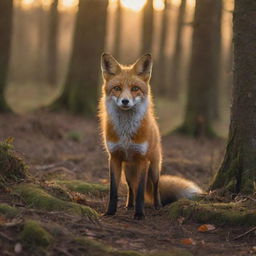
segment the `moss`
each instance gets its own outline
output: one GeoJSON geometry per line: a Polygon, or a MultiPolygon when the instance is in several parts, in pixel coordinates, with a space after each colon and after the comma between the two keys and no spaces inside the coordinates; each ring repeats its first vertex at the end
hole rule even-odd
{"type": "Polygon", "coordinates": [[[103,256],[101,255],[108,256],[189,256],[193,255],[189,252],[181,249],[175,249],[171,251],[160,253],[162,252],[154,253],[142,253],[134,251],[128,250],[125,251],[115,250],[112,248],[104,245],[94,240],[89,239],[84,237],[80,237],[75,239],[74,239],[73,243],[78,244],[83,247],[83,249],[87,256],[103,256]]]}
{"type": "Polygon", "coordinates": [[[81,246],[81,252],[83,249],[83,252],[87,254],[84,255],[91,256],[102,256],[102,255],[106,256],[110,255],[111,249],[110,247],[105,246],[97,241],[82,237],[80,237],[73,240],[73,243],[78,244],[81,246]]]}
{"type": "Polygon", "coordinates": [[[53,182],[47,182],[43,184],[40,185],[48,192],[54,196],[62,200],[67,201],[72,201],[71,195],[70,195],[69,191],[62,186],[53,182]]]}
{"type": "Polygon", "coordinates": [[[10,138],[9,138],[3,142],[0,143],[0,187],[3,187],[11,183],[19,182],[25,179],[28,175],[27,171],[28,169],[26,165],[23,161],[23,160],[18,157],[14,151],[12,143],[14,139],[10,138]]]}
{"type": "Polygon", "coordinates": [[[77,180],[59,180],[55,181],[57,184],[66,186],[66,187],[72,191],[78,192],[84,194],[89,194],[97,196],[105,193],[108,192],[109,188],[109,186],[100,184],[94,184],[81,181],[77,180]]]}
{"type": "Polygon", "coordinates": [[[81,142],[82,138],[81,134],[79,132],[75,131],[70,131],[67,136],[68,138],[69,139],[70,139],[76,142],[81,142]]]}
{"type": "Polygon", "coordinates": [[[8,218],[12,218],[16,216],[17,216],[18,212],[19,213],[18,209],[17,209],[14,207],[12,207],[7,204],[0,204],[0,215],[3,215],[8,218]]]}
{"type": "Polygon", "coordinates": [[[23,242],[25,246],[30,247],[34,247],[38,246],[47,247],[53,240],[52,236],[37,222],[35,221],[31,221],[31,220],[25,222],[23,229],[19,236],[19,239],[23,242]]]}
{"type": "Polygon", "coordinates": [[[86,216],[93,219],[97,218],[98,215],[96,211],[89,207],[80,205],[76,203],[68,202],[67,202],[55,197],[44,190],[38,186],[33,184],[20,184],[22,185],[18,185],[14,188],[14,192],[18,194],[29,207],[31,207],[42,210],[49,211],[63,211],[73,215],[86,216]]]}
{"type": "Polygon", "coordinates": [[[209,223],[221,225],[245,225],[249,226],[251,225],[255,225],[256,221],[256,208],[249,207],[242,203],[218,203],[196,202],[188,200],[181,200],[174,203],[170,206],[169,213],[169,217],[173,220],[175,220],[182,216],[187,220],[195,221],[201,223],[209,223]]]}

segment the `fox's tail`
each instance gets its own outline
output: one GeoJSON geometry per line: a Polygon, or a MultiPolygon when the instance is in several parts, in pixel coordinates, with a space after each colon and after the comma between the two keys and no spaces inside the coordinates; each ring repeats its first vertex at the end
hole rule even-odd
{"type": "MultiPolygon", "coordinates": [[[[178,200],[182,198],[191,198],[196,195],[201,194],[204,192],[193,182],[189,180],[175,176],[167,175],[163,175],[161,176],[160,177],[159,186],[160,194],[162,205],[165,205],[173,202],[178,200]]],[[[148,189],[149,187],[148,185],[146,194],[145,199],[146,202],[152,204],[153,202],[152,189],[148,189]]]]}

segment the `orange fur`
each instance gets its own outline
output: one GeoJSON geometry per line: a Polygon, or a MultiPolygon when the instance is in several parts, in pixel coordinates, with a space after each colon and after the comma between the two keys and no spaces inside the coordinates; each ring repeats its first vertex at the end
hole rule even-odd
{"type": "Polygon", "coordinates": [[[133,207],[135,202],[135,218],[140,219],[144,217],[144,196],[147,201],[152,203],[157,210],[161,205],[161,198],[163,204],[165,204],[182,197],[189,197],[194,193],[200,193],[201,191],[195,184],[189,181],[175,177],[169,176],[163,176],[160,181],[160,175],[162,159],[162,152],[160,134],[154,113],[150,87],[149,83],[152,65],[151,55],[145,55],[137,61],[134,65],[128,66],[122,66],[109,54],[102,55],[102,67],[104,82],[102,89],[102,97],[99,106],[99,113],[104,143],[109,155],[110,177],[110,197],[108,207],[106,214],[111,215],[115,214],[117,206],[118,190],[122,168],[124,170],[128,187],[127,208],[133,207]],[[159,192],[159,181],[161,190],[159,192]],[[125,99],[126,103],[122,103],[125,99]]]}

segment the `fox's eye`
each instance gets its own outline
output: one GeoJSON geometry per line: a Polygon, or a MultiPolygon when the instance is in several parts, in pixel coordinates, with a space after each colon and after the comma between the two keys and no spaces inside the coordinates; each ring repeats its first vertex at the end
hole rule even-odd
{"type": "Polygon", "coordinates": [[[133,86],[135,87],[131,87],[133,88],[130,90],[135,92],[141,89],[137,86],[133,86]]]}
{"type": "Polygon", "coordinates": [[[121,88],[119,86],[115,86],[114,88],[113,86],[113,90],[117,91],[121,91],[121,88]]]}

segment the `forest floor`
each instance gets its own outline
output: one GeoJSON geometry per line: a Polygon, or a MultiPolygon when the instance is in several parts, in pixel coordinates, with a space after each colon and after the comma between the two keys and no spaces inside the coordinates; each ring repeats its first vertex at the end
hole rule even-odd
{"type": "MultiPolygon", "coordinates": [[[[133,212],[124,210],[126,187],[123,183],[120,190],[120,197],[118,210],[116,216],[107,217],[103,215],[107,201],[107,193],[101,193],[97,195],[87,194],[85,199],[80,193],[76,194],[79,199],[72,197],[75,203],[87,204],[100,214],[98,221],[72,214],[66,211],[47,211],[37,208],[37,203],[32,204],[10,192],[11,189],[5,188],[0,195],[0,204],[5,203],[18,209],[19,213],[11,217],[0,214],[0,255],[62,255],[66,256],[77,255],[108,255],[110,249],[97,249],[97,244],[87,242],[95,240],[105,245],[112,247],[111,251],[118,253],[125,250],[134,251],[147,255],[151,253],[169,252],[165,255],[253,255],[256,242],[254,231],[237,239],[234,239],[253,227],[232,227],[225,225],[217,226],[213,231],[205,232],[198,232],[199,223],[176,221],[171,221],[169,217],[169,205],[158,211],[146,207],[146,219],[141,221],[133,220],[133,212]],[[24,242],[21,234],[24,224],[29,220],[35,220],[54,238],[47,247],[31,247],[29,241],[24,242]],[[88,239],[81,242],[83,238],[88,239]]],[[[0,141],[13,136],[15,149],[28,165],[32,176],[41,186],[55,180],[71,181],[76,180],[92,183],[98,183],[105,187],[108,183],[108,170],[107,155],[103,148],[96,121],[61,113],[36,112],[32,114],[22,115],[15,115],[9,114],[0,116],[0,141]]],[[[162,173],[176,175],[193,180],[205,190],[222,160],[226,141],[219,139],[210,140],[202,139],[197,140],[183,136],[172,135],[162,138],[163,144],[164,157],[162,173]]],[[[119,255],[138,255],[127,252],[119,255]]]]}

